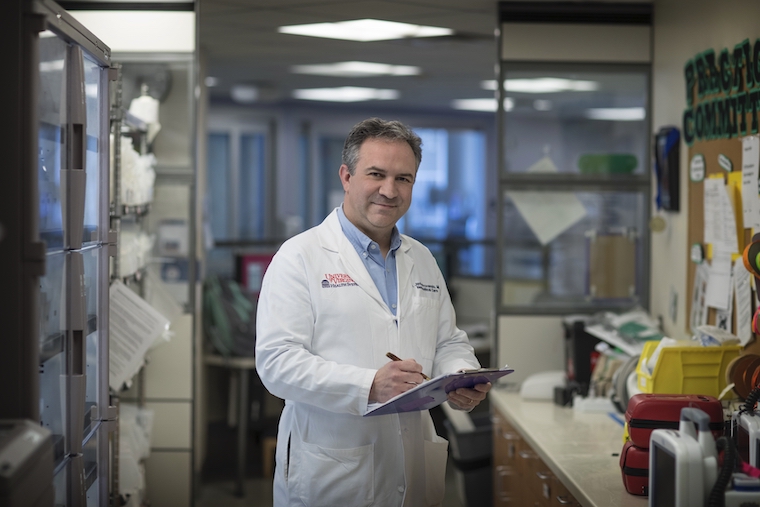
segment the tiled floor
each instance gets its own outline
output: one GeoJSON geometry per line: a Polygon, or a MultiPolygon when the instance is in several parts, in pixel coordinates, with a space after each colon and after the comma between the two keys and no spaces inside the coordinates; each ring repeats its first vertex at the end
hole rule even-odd
{"type": "MultiPolygon", "coordinates": [[[[234,495],[235,483],[231,480],[219,480],[202,484],[199,495],[195,503],[195,507],[272,507],[272,484],[271,479],[258,478],[249,478],[245,484],[245,497],[241,498],[234,495]]],[[[450,460],[447,472],[446,496],[443,503],[443,507],[465,507],[460,498],[451,461],[450,460]]]]}

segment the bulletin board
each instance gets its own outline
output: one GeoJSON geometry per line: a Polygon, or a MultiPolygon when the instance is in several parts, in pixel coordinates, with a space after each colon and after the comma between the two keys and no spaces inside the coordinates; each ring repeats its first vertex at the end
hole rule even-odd
{"type": "MultiPolygon", "coordinates": [[[[693,300],[692,296],[694,289],[695,277],[698,264],[692,261],[690,251],[691,245],[701,244],[706,257],[710,255],[709,248],[704,242],[704,180],[697,182],[689,180],[689,208],[687,255],[687,308],[686,313],[688,326],[693,300]]],[[[741,139],[733,138],[696,143],[688,149],[688,165],[695,155],[703,155],[705,163],[705,180],[715,175],[719,175],[723,177],[725,183],[727,179],[727,171],[718,164],[718,156],[723,155],[731,161],[734,171],[741,171],[742,151],[741,139]]],[[[740,252],[751,239],[752,229],[745,229],[740,223],[742,232],[738,237],[740,252]]],[[[708,308],[707,324],[716,325],[716,308],[708,308]]],[[[736,325],[736,313],[734,312],[733,330],[736,325]]],[[[741,214],[736,218],[741,222],[741,214]]],[[[737,210],[741,213],[741,207],[737,210]]],[[[706,258],[704,262],[710,261],[706,258]]]]}
{"type": "MultiPolygon", "coordinates": [[[[686,166],[690,168],[695,157],[702,155],[704,163],[704,179],[693,180],[692,170],[687,170],[688,186],[688,219],[686,320],[688,333],[692,331],[692,310],[696,303],[694,291],[699,263],[692,259],[692,246],[701,245],[705,263],[710,263],[713,255],[712,245],[705,243],[705,182],[716,177],[725,185],[733,207],[737,236],[739,264],[744,247],[751,241],[753,230],[744,226],[742,206],[743,137],[757,136],[760,102],[760,39],[753,44],[746,40],[732,48],[723,49],[718,53],[711,49],[698,54],[685,64],[686,104],[682,126],[683,138],[689,148],[686,166]]],[[[706,310],[706,324],[717,325],[718,311],[709,306],[706,310]]],[[[760,345],[755,335],[744,351],[760,354],[760,345]]],[[[737,332],[736,303],[734,298],[730,332],[737,332]]],[[[758,308],[753,294],[752,311],[758,308]]],[[[734,253],[732,261],[738,257],[734,253]]]]}

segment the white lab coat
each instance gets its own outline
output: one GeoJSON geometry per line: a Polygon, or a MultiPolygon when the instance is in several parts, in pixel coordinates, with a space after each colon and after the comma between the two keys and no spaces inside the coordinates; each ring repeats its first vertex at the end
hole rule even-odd
{"type": "Polygon", "coordinates": [[[258,304],[256,357],[257,371],[268,391],[286,400],[278,431],[274,488],[274,506],[408,506],[417,507],[441,504],[443,497],[448,442],[436,434],[428,411],[362,418],[376,371],[387,362],[386,353],[390,351],[403,358],[414,358],[430,376],[479,366],[465,333],[455,326],[455,314],[442,274],[427,247],[405,235],[396,253],[399,303],[396,317],[391,313],[355,250],[343,232],[334,210],[323,223],[285,242],[266,271],[258,304]]]}

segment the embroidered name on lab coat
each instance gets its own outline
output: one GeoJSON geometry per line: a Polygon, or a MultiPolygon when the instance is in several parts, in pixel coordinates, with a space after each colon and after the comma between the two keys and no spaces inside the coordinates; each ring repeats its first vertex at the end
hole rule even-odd
{"type": "Polygon", "coordinates": [[[439,292],[439,286],[437,285],[431,285],[423,284],[420,282],[416,282],[414,285],[417,289],[428,292],[433,292],[435,293],[439,292]]]}
{"type": "Polygon", "coordinates": [[[339,274],[325,274],[325,278],[321,281],[322,288],[336,288],[352,286],[357,286],[358,284],[347,274],[337,273],[339,274]]]}

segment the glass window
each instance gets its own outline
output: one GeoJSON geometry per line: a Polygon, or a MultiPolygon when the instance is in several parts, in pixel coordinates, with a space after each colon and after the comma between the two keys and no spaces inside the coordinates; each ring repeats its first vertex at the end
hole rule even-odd
{"type": "Polygon", "coordinates": [[[225,277],[233,277],[235,272],[234,251],[243,243],[266,239],[267,209],[269,202],[267,191],[268,137],[264,130],[255,132],[255,128],[242,130],[234,129],[218,132],[210,132],[208,138],[207,196],[206,204],[211,233],[215,242],[228,242],[228,244],[210,248],[206,253],[206,272],[225,277]]]}
{"type": "Polygon", "coordinates": [[[644,246],[641,235],[645,228],[644,215],[630,210],[642,210],[647,206],[644,193],[633,191],[574,191],[549,190],[545,191],[505,191],[503,211],[502,302],[506,306],[515,305],[538,304],[547,307],[614,304],[621,299],[638,300],[641,291],[635,276],[643,270],[644,246]],[[554,216],[562,213],[563,206],[568,217],[554,230],[549,230],[538,215],[542,207],[554,216]],[[602,288],[604,280],[611,280],[609,289],[602,288]],[[525,204],[533,201],[534,207],[525,204]]]}
{"type": "Polygon", "coordinates": [[[263,134],[258,133],[254,134],[241,134],[240,139],[240,148],[239,201],[237,219],[238,224],[237,239],[260,239],[264,237],[265,228],[264,205],[266,201],[265,186],[265,142],[267,137],[263,134]]]}
{"type": "Polygon", "coordinates": [[[299,199],[298,202],[298,215],[300,219],[297,229],[299,232],[310,226],[310,220],[309,222],[311,207],[311,182],[312,154],[310,138],[310,130],[308,125],[303,125],[298,140],[298,147],[299,155],[298,159],[300,184],[298,186],[299,199]]]}
{"type": "Polygon", "coordinates": [[[474,130],[421,129],[414,129],[423,141],[423,155],[415,183],[412,203],[408,212],[399,223],[400,230],[424,242],[437,257],[444,273],[475,276],[492,275],[492,247],[484,245],[486,227],[485,170],[485,137],[482,132],[474,130]]]}
{"type": "Polygon", "coordinates": [[[583,71],[560,66],[550,69],[537,69],[509,66],[505,74],[506,111],[504,124],[505,138],[505,170],[510,173],[529,173],[537,160],[546,155],[554,160],[558,174],[645,174],[648,166],[648,135],[647,106],[648,74],[642,69],[622,69],[583,71]]]}
{"type": "Polygon", "coordinates": [[[650,196],[648,95],[649,71],[647,66],[598,65],[581,67],[575,66],[504,63],[503,162],[501,173],[499,265],[501,273],[501,307],[519,313],[558,313],[587,310],[628,308],[636,304],[646,305],[648,297],[648,227],[650,196]]]}
{"type": "Polygon", "coordinates": [[[208,137],[207,193],[208,213],[212,233],[215,239],[226,239],[229,235],[230,210],[227,205],[229,198],[228,190],[230,186],[230,136],[226,133],[210,133],[208,137]]]}
{"type": "Polygon", "coordinates": [[[321,214],[317,218],[317,223],[319,223],[335,208],[343,202],[344,191],[339,176],[339,169],[342,164],[342,149],[346,138],[328,137],[324,136],[319,139],[319,150],[321,174],[322,174],[321,181],[322,188],[320,194],[320,202],[321,214]]]}

